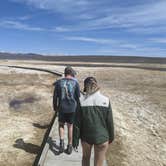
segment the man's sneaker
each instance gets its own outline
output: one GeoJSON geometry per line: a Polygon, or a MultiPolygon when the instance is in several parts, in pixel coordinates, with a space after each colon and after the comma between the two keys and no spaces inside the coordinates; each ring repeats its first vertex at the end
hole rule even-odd
{"type": "Polygon", "coordinates": [[[59,153],[63,153],[64,151],[64,140],[60,140],[60,142],[59,153]]]}
{"type": "Polygon", "coordinates": [[[68,144],[70,145],[67,145],[66,153],[70,155],[72,152],[72,145],[68,144]]]}

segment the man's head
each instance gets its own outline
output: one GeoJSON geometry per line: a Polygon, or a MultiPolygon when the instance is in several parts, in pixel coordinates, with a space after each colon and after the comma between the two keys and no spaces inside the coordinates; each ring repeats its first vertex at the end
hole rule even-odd
{"type": "Polygon", "coordinates": [[[70,66],[67,66],[64,71],[65,76],[69,76],[67,75],[74,77],[75,77],[76,73],[74,69],[70,66]]]}

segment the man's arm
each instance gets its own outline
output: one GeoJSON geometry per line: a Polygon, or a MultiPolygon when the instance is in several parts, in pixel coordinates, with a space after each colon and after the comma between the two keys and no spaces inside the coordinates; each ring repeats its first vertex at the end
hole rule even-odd
{"type": "Polygon", "coordinates": [[[58,98],[59,100],[58,95],[58,89],[57,85],[58,87],[57,83],[56,81],[53,95],[53,108],[56,113],[58,110],[58,101],[59,103],[58,98]]]}

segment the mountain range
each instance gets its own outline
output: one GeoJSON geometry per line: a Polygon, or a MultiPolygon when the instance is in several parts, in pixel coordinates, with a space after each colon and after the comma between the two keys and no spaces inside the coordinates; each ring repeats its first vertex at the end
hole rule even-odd
{"type": "Polygon", "coordinates": [[[84,56],[82,55],[63,56],[65,55],[59,56],[60,55],[50,56],[31,53],[24,53],[26,54],[20,53],[14,53],[0,52],[0,59],[5,60],[34,60],[53,61],[63,61],[82,62],[92,62],[115,63],[155,63],[166,64],[166,57],[147,57],[129,56],[99,56],[93,55],[95,56],[89,55],[84,56]]]}

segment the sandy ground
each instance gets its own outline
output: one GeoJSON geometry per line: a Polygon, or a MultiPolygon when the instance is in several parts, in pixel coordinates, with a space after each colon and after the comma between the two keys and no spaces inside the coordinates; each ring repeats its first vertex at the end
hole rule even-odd
{"type": "MultiPolygon", "coordinates": [[[[134,68],[115,67],[82,67],[78,66],[74,68],[79,72],[78,78],[81,86],[85,77],[90,76],[94,76],[98,79],[102,93],[110,97],[113,110],[116,136],[115,141],[111,144],[107,154],[107,159],[110,166],[166,166],[166,160],[165,156],[166,152],[166,111],[166,72],[157,70],[146,70],[134,68]]],[[[24,70],[22,69],[11,69],[0,66],[0,119],[0,129],[1,133],[0,138],[0,166],[31,166],[37,153],[47,126],[48,125],[53,114],[52,109],[52,96],[53,88],[52,84],[56,78],[55,76],[41,72],[24,70]]],[[[18,65],[42,68],[63,71],[64,66],[54,65],[43,62],[29,61],[0,61],[0,65],[18,65]]],[[[163,69],[166,65],[161,65],[163,69]]],[[[149,66],[153,66],[153,64],[149,64],[149,66]]]]}

